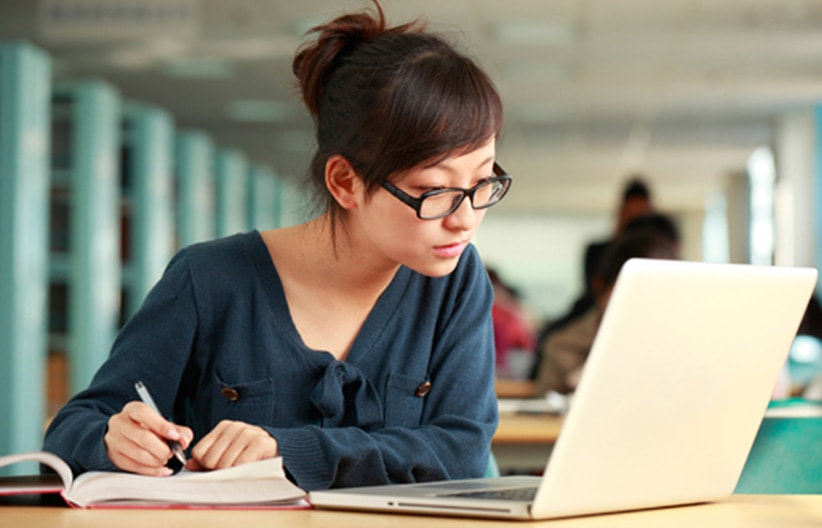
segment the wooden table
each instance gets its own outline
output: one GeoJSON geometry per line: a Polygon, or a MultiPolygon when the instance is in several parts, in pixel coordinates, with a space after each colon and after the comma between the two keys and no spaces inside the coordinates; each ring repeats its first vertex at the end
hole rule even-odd
{"type": "Polygon", "coordinates": [[[822,524],[822,495],[734,495],[723,501],[707,504],[537,522],[474,520],[462,518],[431,517],[411,515],[343,512],[315,510],[87,510],[76,510],[60,507],[16,506],[0,505],[0,526],[12,528],[144,528],[148,526],[182,528],[269,528],[276,527],[301,528],[429,528],[433,526],[451,528],[510,526],[533,526],[549,528],[683,528],[706,527],[737,528],[819,528],[822,524]]]}
{"type": "Polygon", "coordinates": [[[496,432],[492,440],[493,445],[506,444],[530,444],[537,443],[550,444],[555,442],[558,437],[562,423],[562,417],[549,414],[500,414],[499,419],[499,424],[496,432]]]}
{"type": "Polygon", "coordinates": [[[535,383],[531,381],[521,380],[497,379],[495,382],[495,388],[498,398],[532,398],[537,396],[537,393],[535,383]]]}

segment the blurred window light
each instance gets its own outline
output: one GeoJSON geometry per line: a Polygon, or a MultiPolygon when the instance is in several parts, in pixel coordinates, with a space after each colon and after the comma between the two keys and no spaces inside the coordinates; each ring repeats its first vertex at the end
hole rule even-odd
{"type": "Polygon", "coordinates": [[[723,192],[717,191],[708,195],[702,233],[702,248],[703,258],[706,262],[723,263],[729,262],[729,243],[726,196],[723,192]]]}
{"type": "Polygon", "coordinates": [[[749,228],[750,254],[750,260],[752,264],[763,265],[771,265],[773,261],[775,242],[774,204],[775,198],[775,165],[773,153],[770,148],[760,147],[755,150],[748,159],[748,175],[750,187],[750,224],[749,228]]]}
{"type": "Polygon", "coordinates": [[[805,335],[798,335],[795,339],[790,350],[790,359],[798,363],[805,363],[812,364],[822,362],[822,342],[816,337],[805,335]]]}

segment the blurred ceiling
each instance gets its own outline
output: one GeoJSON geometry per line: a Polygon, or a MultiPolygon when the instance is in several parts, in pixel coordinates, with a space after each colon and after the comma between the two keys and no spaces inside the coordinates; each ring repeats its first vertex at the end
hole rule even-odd
{"type": "MultiPolygon", "coordinates": [[[[516,178],[514,190],[499,208],[512,212],[545,213],[600,213],[611,210],[618,189],[630,171],[645,173],[663,205],[672,210],[700,210],[707,194],[722,184],[723,175],[742,170],[752,150],[773,140],[777,119],[784,113],[818,104],[822,90],[822,3],[809,0],[385,0],[381,1],[391,24],[423,16],[435,30],[477,59],[495,81],[504,100],[507,119],[497,158],[516,178]]],[[[342,13],[371,6],[367,0],[4,0],[0,2],[0,40],[27,39],[47,50],[53,58],[54,80],[96,77],[111,81],[127,99],[153,103],[169,110],[179,128],[207,130],[219,145],[238,147],[254,162],[267,164],[283,175],[299,178],[306,170],[313,142],[311,120],[300,105],[289,63],[307,28],[342,13]]]]}

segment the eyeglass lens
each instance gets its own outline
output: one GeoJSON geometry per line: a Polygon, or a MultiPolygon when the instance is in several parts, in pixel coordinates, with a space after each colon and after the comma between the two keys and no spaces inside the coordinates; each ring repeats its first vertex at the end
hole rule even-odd
{"type": "MultiPolygon", "coordinates": [[[[460,190],[453,190],[426,196],[420,205],[420,216],[424,218],[442,216],[449,214],[457,208],[465,196],[464,192],[460,190]]],[[[475,188],[472,197],[472,206],[476,209],[487,207],[499,201],[504,192],[506,186],[504,181],[496,180],[492,180],[481,184],[475,188]]]]}

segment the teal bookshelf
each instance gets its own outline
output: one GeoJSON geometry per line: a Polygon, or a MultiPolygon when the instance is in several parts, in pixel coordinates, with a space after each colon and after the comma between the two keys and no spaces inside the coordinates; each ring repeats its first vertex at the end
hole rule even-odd
{"type": "Polygon", "coordinates": [[[89,80],[56,85],[52,93],[51,135],[52,141],[50,195],[51,219],[50,227],[49,338],[49,372],[48,411],[51,416],[72,395],[86,387],[96,371],[108,356],[119,323],[121,266],[119,250],[120,241],[118,164],[121,99],[117,90],[103,81],[89,80]]]}
{"type": "MultiPolygon", "coordinates": [[[[51,86],[51,62],[46,54],[33,46],[23,43],[0,44],[0,425],[0,454],[36,449],[41,446],[45,411],[45,394],[44,379],[47,326],[46,316],[48,233],[48,197],[49,101],[51,86]]],[[[5,474],[29,472],[30,467],[6,469],[5,474]]]]}
{"type": "Polygon", "coordinates": [[[184,131],[177,135],[175,147],[175,167],[177,246],[181,247],[215,238],[216,234],[215,195],[215,180],[212,163],[214,148],[213,142],[207,134],[197,131],[184,131]]]}
{"type": "Polygon", "coordinates": [[[137,311],[149,291],[161,276],[175,250],[175,225],[172,163],[174,152],[174,125],[172,117],[165,110],[151,105],[139,103],[127,103],[121,120],[122,132],[120,167],[121,181],[121,257],[123,262],[122,277],[123,309],[121,313],[121,324],[137,311]]]}
{"type": "Polygon", "coordinates": [[[228,148],[221,148],[216,151],[214,161],[216,184],[216,233],[219,238],[248,230],[253,226],[249,226],[247,209],[248,163],[244,154],[236,149],[228,148]]]}

